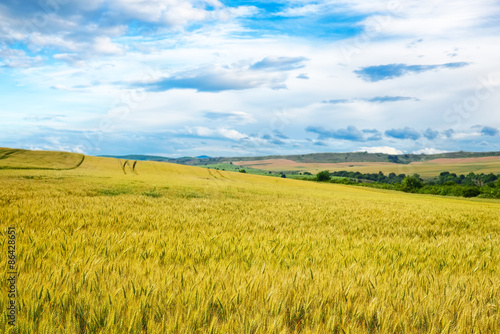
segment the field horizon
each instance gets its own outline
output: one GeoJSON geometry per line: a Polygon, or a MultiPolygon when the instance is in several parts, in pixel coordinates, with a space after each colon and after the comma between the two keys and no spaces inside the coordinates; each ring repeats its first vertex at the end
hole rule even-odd
{"type": "MultiPolygon", "coordinates": [[[[499,200],[454,198],[409,194],[377,189],[276,178],[159,162],[125,160],[88,156],[76,168],[73,159],[49,151],[43,161],[55,161],[61,169],[47,169],[47,164],[39,164],[39,169],[0,169],[1,230],[5,240],[7,227],[16,228],[18,309],[16,326],[9,326],[6,316],[0,318],[0,329],[6,333],[187,333],[200,332],[223,333],[305,333],[328,332],[447,333],[494,332],[500,329],[499,303],[500,293],[499,221],[500,204],[499,200]]],[[[7,295],[2,293],[0,308],[7,309],[7,295]]],[[[25,161],[28,156],[10,154],[10,159],[25,161]]],[[[3,241],[2,252],[7,253],[7,243],[3,241]]],[[[3,266],[2,278],[8,274],[3,266]]]]}
{"type": "Polygon", "coordinates": [[[268,172],[309,172],[315,174],[323,170],[336,171],[349,171],[365,173],[375,173],[382,172],[386,175],[392,173],[409,175],[418,174],[425,179],[436,177],[443,171],[460,174],[476,173],[495,174],[500,174],[500,151],[484,152],[470,152],[459,151],[435,154],[405,154],[393,155],[378,153],[355,152],[333,153],[316,153],[297,155],[238,157],[207,157],[203,158],[185,157],[176,159],[151,155],[146,155],[102,156],[113,158],[138,161],[158,161],[203,167],[207,166],[220,169],[228,167],[228,163],[244,168],[251,168],[268,172]]]}

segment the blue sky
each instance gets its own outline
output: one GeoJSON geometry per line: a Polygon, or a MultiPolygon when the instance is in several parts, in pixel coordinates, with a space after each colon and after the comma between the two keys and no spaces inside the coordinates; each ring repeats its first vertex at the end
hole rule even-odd
{"type": "Polygon", "coordinates": [[[448,151],[500,151],[500,20],[500,1],[385,1],[339,0],[335,1],[103,0],[3,0],[0,7],[0,146],[36,149],[73,151],[91,154],[155,154],[173,157],[202,155],[219,156],[240,156],[359,151],[396,153],[436,153],[448,151]]]}

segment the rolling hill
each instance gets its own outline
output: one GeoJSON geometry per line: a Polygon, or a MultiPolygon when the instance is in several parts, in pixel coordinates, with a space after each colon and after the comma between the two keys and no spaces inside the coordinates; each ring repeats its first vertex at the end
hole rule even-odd
{"type": "Polygon", "coordinates": [[[53,169],[57,170],[66,169],[73,169],[80,166],[84,159],[84,155],[82,154],[65,152],[45,151],[33,151],[20,149],[0,148],[0,169],[53,169]]]}

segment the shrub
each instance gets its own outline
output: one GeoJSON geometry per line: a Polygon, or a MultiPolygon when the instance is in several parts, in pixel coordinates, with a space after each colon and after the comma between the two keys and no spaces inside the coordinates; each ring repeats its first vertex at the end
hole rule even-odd
{"type": "Polygon", "coordinates": [[[408,176],[403,180],[402,185],[402,187],[403,191],[408,192],[415,192],[419,189],[423,187],[424,185],[418,174],[416,174],[412,176],[408,176]]]}
{"type": "Polygon", "coordinates": [[[468,187],[464,189],[463,194],[464,197],[474,197],[478,196],[481,192],[480,191],[477,187],[468,187]]]}
{"type": "Polygon", "coordinates": [[[325,170],[320,172],[316,175],[316,180],[320,182],[330,181],[331,180],[331,176],[329,171],[325,170]]]}

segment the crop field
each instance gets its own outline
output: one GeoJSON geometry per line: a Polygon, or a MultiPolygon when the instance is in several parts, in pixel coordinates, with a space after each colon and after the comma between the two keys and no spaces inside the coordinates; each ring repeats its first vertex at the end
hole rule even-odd
{"type": "Polygon", "coordinates": [[[63,152],[37,151],[32,151],[16,149],[2,148],[0,146],[0,169],[72,169],[78,167],[83,161],[84,157],[82,154],[78,154],[63,152]]]}
{"type": "Polygon", "coordinates": [[[138,162],[78,155],[24,151],[22,157],[12,154],[1,159],[0,180],[0,226],[3,262],[0,301],[0,332],[6,333],[499,333],[500,327],[500,201],[416,195],[369,188],[301,181],[155,162],[138,162]],[[9,325],[7,315],[7,229],[14,226],[16,232],[17,320],[14,326],[9,325]],[[54,161],[58,169],[18,169],[22,167],[51,168],[49,161],[54,161]]]}
{"type": "Polygon", "coordinates": [[[337,171],[349,171],[365,173],[377,173],[381,171],[386,175],[392,172],[399,174],[411,175],[416,173],[427,178],[438,176],[443,171],[449,171],[450,173],[465,174],[472,172],[477,174],[482,173],[500,173],[500,157],[483,157],[481,158],[449,159],[437,159],[424,162],[413,162],[409,164],[400,164],[385,162],[357,162],[335,163],[311,163],[297,162],[285,159],[276,159],[249,161],[242,161],[234,162],[234,165],[241,166],[241,168],[249,167],[257,169],[276,171],[308,171],[314,174],[322,170],[337,171]]]}

